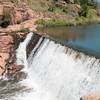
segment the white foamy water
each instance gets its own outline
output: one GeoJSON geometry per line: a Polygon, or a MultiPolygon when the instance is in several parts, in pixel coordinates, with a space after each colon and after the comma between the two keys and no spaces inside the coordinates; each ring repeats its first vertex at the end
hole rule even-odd
{"type": "MultiPolygon", "coordinates": [[[[26,39],[20,46],[21,49],[17,49],[19,50],[17,51],[22,53],[17,53],[18,63],[23,60],[23,61],[27,66],[28,78],[20,83],[25,84],[31,88],[33,90],[28,93],[23,93],[14,97],[14,100],[79,100],[81,96],[88,94],[90,92],[100,92],[100,61],[95,59],[94,57],[90,57],[85,55],[82,53],[77,52],[73,50],[49,40],[50,39],[45,39],[34,55],[34,51],[36,48],[32,51],[27,61],[26,58],[25,53],[26,55],[25,46],[27,38],[26,39]],[[24,45],[24,50],[23,48],[24,45]]],[[[36,47],[38,47],[40,43],[42,38],[41,38],[36,47]]],[[[28,36],[31,37],[31,36],[32,35],[28,36]]]]}
{"type": "Polygon", "coordinates": [[[25,40],[23,41],[25,42],[21,42],[18,49],[16,51],[16,55],[17,61],[15,62],[19,65],[24,65],[25,66],[24,71],[27,71],[27,59],[26,52],[26,48],[28,44],[31,39],[31,38],[33,35],[33,33],[31,31],[27,36],[25,40]]]}

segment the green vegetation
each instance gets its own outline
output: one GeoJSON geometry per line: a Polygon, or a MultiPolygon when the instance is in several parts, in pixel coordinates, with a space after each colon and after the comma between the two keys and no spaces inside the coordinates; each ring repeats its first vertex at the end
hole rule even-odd
{"type": "Polygon", "coordinates": [[[38,1],[32,0],[28,0],[28,2],[31,8],[37,11],[39,11],[43,13],[45,12],[45,16],[46,14],[49,19],[49,20],[42,19],[37,21],[36,24],[38,24],[38,25],[47,27],[52,26],[66,26],[75,25],[79,25],[94,23],[100,23],[100,18],[96,15],[99,14],[99,11],[96,10],[96,2],[93,2],[96,0],[91,0],[91,2],[88,0],[74,0],[74,5],[73,3],[72,5],[69,1],[71,0],[37,0],[38,1]],[[80,6],[79,8],[79,12],[78,10],[76,11],[77,6],[77,5],[81,5],[80,6]],[[48,16],[52,16],[53,17],[48,17],[48,16]],[[65,3],[63,2],[65,1],[65,3]],[[77,4],[76,6],[75,3],[76,4],[77,4]],[[69,17],[70,15],[70,19],[69,17]]]}
{"type": "Polygon", "coordinates": [[[17,3],[17,0],[9,0],[13,3],[17,3]]]}
{"type": "Polygon", "coordinates": [[[63,26],[73,26],[80,25],[89,24],[96,23],[100,23],[100,18],[94,17],[89,16],[86,18],[82,16],[83,17],[76,17],[72,19],[68,20],[55,19],[45,20],[41,19],[36,22],[37,25],[38,23],[38,26],[43,27],[50,27],[63,26]]]}
{"type": "Polygon", "coordinates": [[[9,25],[11,21],[11,17],[9,11],[5,11],[7,12],[4,12],[4,14],[0,21],[0,26],[4,28],[5,28],[9,25]]]}
{"type": "Polygon", "coordinates": [[[45,20],[41,19],[37,21],[36,24],[38,24],[40,26],[46,27],[59,26],[66,26],[73,25],[74,24],[73,20],[63,20],[55,19],[45,20]]]}
{"type": "Polygon", "coordinates": [[[82,15],[83,17],[87,17],[89,8],[86,4],[82,5],[79,13],[80,18],[82,15]]]}

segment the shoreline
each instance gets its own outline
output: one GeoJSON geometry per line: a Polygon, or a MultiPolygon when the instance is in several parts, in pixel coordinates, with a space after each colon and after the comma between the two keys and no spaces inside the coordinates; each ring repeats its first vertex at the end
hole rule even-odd
{"type": "Polygon", "coordinates": [[[96,24],[100,24],[100,18],[92,19],[84,18],[80,18],[78,22],[76,19],[68,20],[70,21],[65,20],[55,19],[44,20],[46,19],[40,19],[35,22],[38,28],[39,27],[62,27],[67,26],[65,27],[70,26],[76,26],[83,25],[96,24]]]}

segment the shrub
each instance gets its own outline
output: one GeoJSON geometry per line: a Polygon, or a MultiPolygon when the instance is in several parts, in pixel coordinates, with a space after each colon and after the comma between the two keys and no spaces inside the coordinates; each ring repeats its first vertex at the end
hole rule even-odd
{"type": "Polygon", "coordinates": [[[68,13],[68,11],[67,7],[64,7],[63,10],[63,12],[68,13]]]}
{"type": "Polygon", "coordinates": [[[17,3],[17,0],[9,0],[13,3],[17,3]]]}
{"type": "Polygon", "coordinates": [[[5,28],[10,24],[11,18],[10,13],[8,12],[4,12],[4,14],[1,20],[0,25],[1,27],[5,28]]]}
{"type": "Polygon", "coordinates": [[[79,13],[79,16],[87,17],[88,11],[89,9],[87,5],[85,3],[84,6],[83,4],[79,13]]]}
{"type": "Polygon", "coordinates": [[[50,7],[49,6],[48,11],[53,12],[54,11],[54,7],[50,7]]]}
{"type": "Polygon", "coordinates": [[[96,16],[97,11],[94,9],[89,9],[87,17],[92,18],[96,16]]]}

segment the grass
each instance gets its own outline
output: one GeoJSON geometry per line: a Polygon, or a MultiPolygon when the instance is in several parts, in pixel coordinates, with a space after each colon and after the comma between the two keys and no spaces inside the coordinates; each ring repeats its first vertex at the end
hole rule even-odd
{"type": "Polygon", "coordinates": [[[28,5],[32,8],[30,9],[41,11],[46,11],[48,9],[48,5],[51,3],[46,0],[35,0],[37,1],[33,0],[28,0],[28,5]]]}
{"type": "Polygon", "coordinates": [[[95,23],[100,23],[100,18],[95,18],[97,17],[91,18],[77,17],[76,18],[69,20],[55,19],[45,20],[41,19],[36,22],[37,25],[43,27],[50,27],[63,26],[72,26],[81,25],[95,23]]]}
{"type": "Polygon", "coordinates": [[[69,21],[56,19],[45,20],[41,19],[37,21],[36,24],[40,26],[47,27],[62,26],[72,25],[74,23],[71,21],[69,21]]]}

